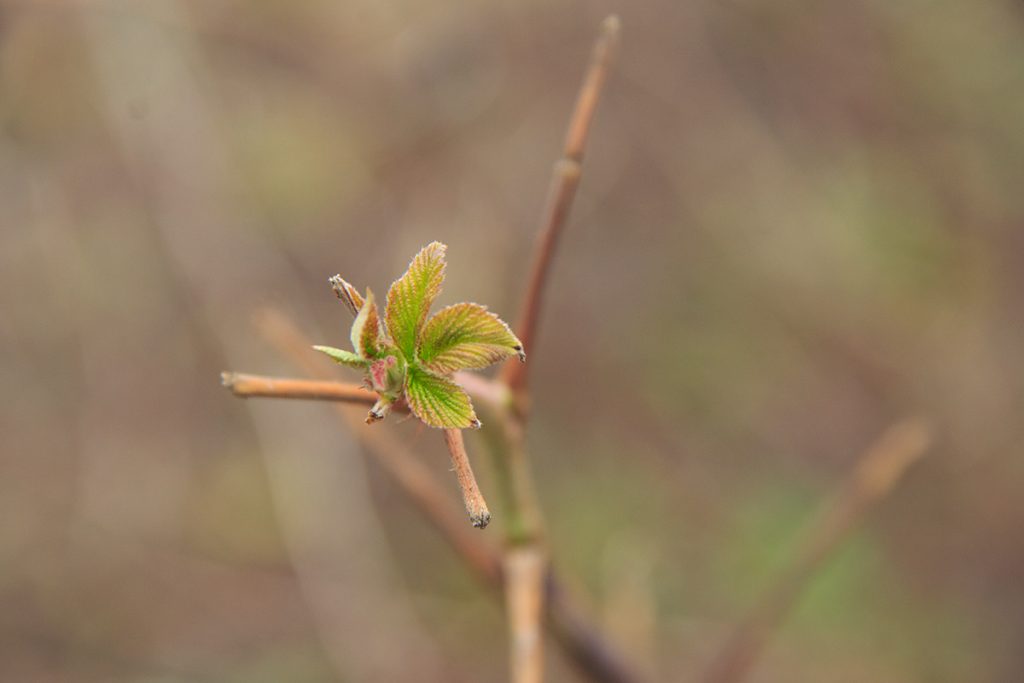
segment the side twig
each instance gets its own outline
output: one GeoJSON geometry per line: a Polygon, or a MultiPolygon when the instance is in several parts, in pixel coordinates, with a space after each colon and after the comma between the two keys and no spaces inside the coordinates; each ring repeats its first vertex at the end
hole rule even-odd
{"type": "MultiPolygon", "coordinates": [[[[378,394],[358,384],[324,380],[315,380],[295,378],[281,378],[234,372],[223,372],[221,376],[222,385],[230,390],[239,398],[251,398],[255,397],[334,401],[366,405],[373,405],[379,398],[378,394]]],[[[506,404],[507,389],[497,382],[468,372],[457,372],[454,379],[473,399],[491,406],[506,404]]],[[[392,410],[408,413],[408,406],[400,401],[392,410]]]]}
{"type": "Polygon", "coordinates": [[[481,529],[486,527],[490,521],[491,516],[485,500],[480,492],[466,452],[461,429],[445,429],[445,439],[467,511],[473,526],[481,529]]]}
{"type": "MultiPolygon", "coordinates": [[[[563,155],[554,165],[549,193],[526,290],[515,329],[527,352],[533,352],[543,294],[558,240],[565,226],[581,175],[583,155],[594,113],[612,61],[620,32],[620,20],[613,15],[605,19],[571,117],[564,144],[563,155]]],[[[516,394],[522,393],[527,379],[528,364],[506,362],[501,377],[516,394]]]]}
{"type": "Polygon", "coordinates": [[[909,467],[925,454],[931,441],[931,432],[921,419],[911,419],[892,426],[861,457],[851,474],[810,525],[809,531],[798,547],[787,567],[730,635],[703,678],[706,683],[737,683],[745,678],[765,648],[771,636],[795,605],[817,571],[873,506],[891,492],[909,467]]]}
{"type": "MultiPolygon", "coordinates": [[[[230,389],[234,395],[242,398],[257,397],[335,401],[365,405],[372,405],[379,399],[377,394],[357,384],[328,381],[285,378],[278,378],[234,372],[223,372],[221,378],[223,386],[230,389]]],[[[395,408],[408,410],[404,405],[395,408]]]]}

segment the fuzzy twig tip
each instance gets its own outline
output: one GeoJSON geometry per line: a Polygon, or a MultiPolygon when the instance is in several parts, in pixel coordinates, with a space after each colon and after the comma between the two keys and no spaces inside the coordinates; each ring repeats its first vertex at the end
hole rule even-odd
{"type": "Polygon", "coordinates": [[[485,528],[490,522],[491,516],[488,510],[485,509],[470,515],[470,520],[473,527],[481,529],[485,528]]]}

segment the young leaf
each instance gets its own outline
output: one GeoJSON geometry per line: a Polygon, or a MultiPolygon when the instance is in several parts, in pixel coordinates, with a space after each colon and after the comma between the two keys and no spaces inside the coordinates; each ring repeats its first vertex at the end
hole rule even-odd
{"type": "Polygon", "coordinates": [[[426,323],[419,340],[418,356],[423,366],[437,374],[448,374],[460,369],[483,368],[516,354],[525,359],[521,343],[502,320],[482,306],[474,303],[460,303],[441,310],[426,323]]]}
{"type": "Polygon", "coordinates": [[[357,354],[348,351],[327,346],[314,346],[313,348],[329,356],[340,364],[357,369],[366,369],[368,362],[357,354]]]}
{"type": "Polygon", "coordinates": [[[342,300],[354,315],[358,314],[363,305],[363,299],[357,290],[349,283],[340,277],[340,275],[335,275],[328,279],[337,297],[342,300]]]}
{"type": "Polygon", "coordinates": [[[449,379],[435,375],[414,366],[410,366],[406,375],[405,394],[409,407],[416,416],[429,426],[440,428],[460,428],[477,427],[481,424],[477,419],[468,395],[459,386],[449,379]]]}
{"type": "Polygon", "coordinates": [[[380,337],[380,326],[377,307],[372,291],[367,288],[367,295],[351,328],[351,341],[356,352],[364,358],[371,359],[378,357],[383,346],[380,337]]]}
{"type": "Polygon", "coordinates": [[[385,319],[387,329],[394,342],[407,358],[412,358],[415,350],[416,340],[425,321],[430,307],[440,290],[444,276],[445,262],[444,258],[446,246],[438,242],[433,242],[421,250],[413,259],[406,273],[392,284],[387,296],[385,319]]]}

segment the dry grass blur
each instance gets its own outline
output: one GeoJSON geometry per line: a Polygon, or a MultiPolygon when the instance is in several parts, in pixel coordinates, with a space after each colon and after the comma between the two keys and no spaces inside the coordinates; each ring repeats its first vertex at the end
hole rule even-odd
{"type": "MultiPolygon", "coordinates": [[[[531,369],[534,414],[530,446],[555,561],[630,652],[663,680],[693,680],[794,551],[802,529],[880,431],[909,414],[930,417],[936,446],[814,579],[754,671],[752,681],[775,682],[1015,681],[1024,678],[1024,498],[1018,494],[1024,473],[1024,230],[1024,12],[1008,0],[815,3],[742,0],[638,3],[235,2],[0,0],[0,375],[7,390],[0,418],[0,679],[15,681],[493,681],[506,675],[504,616],[415,510],[376,469],[323,403],[235,401],[218,384],[221,369],[288,374],[288,367],[253,330],[252,315],[269,303],[288,311],[317,342],[344,343],[349,320],[325,281],[333,272],[381,292],[417,248],[435,239],[447,242],[452,265],[441,304],[472,298],[512,317],[525,277],[536,224],[594,29],[608,11],[622,15],[623,47],[592,131],[586,172],[559,256],[531,369]]],[[[441,439],[410,422],[385,425],[451,483],[441,439]]],[[[577,680],[578,674],[551,648],[549,680],[577,680]]],[[[487,459],[473,462],[487,493],[487,459]]]]}

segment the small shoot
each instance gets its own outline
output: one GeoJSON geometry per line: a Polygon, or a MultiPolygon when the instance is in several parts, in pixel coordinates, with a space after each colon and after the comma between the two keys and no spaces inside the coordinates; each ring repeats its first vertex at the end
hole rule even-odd
{"type": "Polygon", "coordinates": [[[382,320],[371,290],[367,289],[365,297],[338,275],[329,279],[336,294],[355,316],[350,336],[354,352],[320,345],[314,347],[339,363],[363,372],[366,385],[381,397],[367,415],[367,424],[383,419],[397,401],[403,400],[420,420],[431,427],[449,429],[478,428],[480,424],[468,395],[451,377],[458,370],[483,368],[515,355],[525,362],[523,345],[504,321],[479,304],[461,303],[446,307],[430,318],[430,308],[441,290],[444,278],[446,245],[432,241],[413,258],[408,269],[389,289],[382,320]]]}

